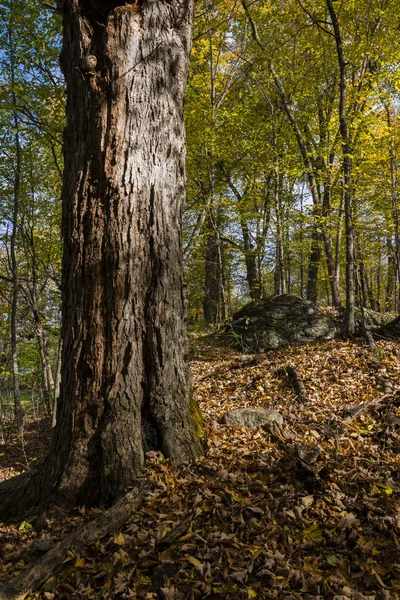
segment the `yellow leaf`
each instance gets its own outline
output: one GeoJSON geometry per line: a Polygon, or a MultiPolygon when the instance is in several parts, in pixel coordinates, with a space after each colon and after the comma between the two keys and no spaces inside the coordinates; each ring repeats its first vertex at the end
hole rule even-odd
{"type": "Polygon", "coordinates": [[[250,588],[247,591],[250,598],[256,598],[257,596],[257,592],[254,590],[250,588]]]}
{"type": "Polygon", "coordinates": [[[234,491],[231,491],[231,495],[233,500],[236,502],[240,502],[242,501],[242,497],[234,491]]]}
{"type": "Polygon", "coordinates": [[[376,485],[375,486],[385,493],[385,494],[390,495],[394,492],[393,491],[390,487],[383,483],[378,482],[374,484],[376,485]]]}
{"type": "Polygon", "coordinates": [[[78,555],[75,561],[75,566],[78,567],[84,567],[85,565],[85,558],[78,555]]]}
{"type": "Polygon", "coordinates": [[[195,533],[197,532],[189,532],[181,537],[176,541],[179,543],[184,542],[190,539],[197,534],[195,533]]]}
{"type": "Polygon", "coordinates": [[[121,532],[113,538],[114,544],[119,545],[121,546],[125,544],[125,538],[124,536],[121,532]]]}
{"type": "Polygon", "coordinates": [[[192,556],[185,556],[186,560],[196,567],[199,568],[202,566],[202,563],[196,558],[192,556]]]}

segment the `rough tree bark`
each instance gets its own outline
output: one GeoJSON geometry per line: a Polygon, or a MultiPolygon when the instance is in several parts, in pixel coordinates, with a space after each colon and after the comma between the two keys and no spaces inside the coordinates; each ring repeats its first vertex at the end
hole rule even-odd
{"type": "Polygon", "coordinates": [[[63,0],[64,33],[61,63],[67,82],[67,125],[65,133],[65,167],[63,191],[63,222],[64,256],[62,290],[63,314],[62,379],[56,426],[51,448],[42,468],[32,477],[21,501],[15,501],[8,514],[35,503],[45,507],[53,499],[62,504],[112,504],[140,474],[148,450],[160,450],[177,462],[193,459],[201,453],[197,410],[191,395],[190,374],[186,360],[186,315],[182,281],[181,212],[185,194],[183,103],[189,60],[192,24],[193,0],[144,0],[127,4],[114,1],[63,0]]]}

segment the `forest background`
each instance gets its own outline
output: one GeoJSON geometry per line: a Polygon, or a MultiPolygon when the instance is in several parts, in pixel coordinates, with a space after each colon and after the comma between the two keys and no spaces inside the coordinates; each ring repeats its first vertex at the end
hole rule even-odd
{"type": "MultiPolygon", "coordinates": [[[[246,302],[284,293],[295,294],[327,306],[362,305],[377,311],[400,312],[399,161],[399,107],[400,4],[395,0],[378,0],[249,2],[200,0],[196,2],[194,39],[186,105],[188,198],[184,212],[184,248],[190,328],[196,329],[223,324],[246,302]]],[[[58,62],[61,40],[61,18],[55,7],[38,1],[7,0],[0,3],[0,153],[0,313],[0,360],[1,416],[15,412],[20,421],[31,396],[50,415],[59,384],[60,351],[61,193],[65,90],[58,62]]],[[[351,323],[347,322],[347,335],[352,333],[351,323]]]]}

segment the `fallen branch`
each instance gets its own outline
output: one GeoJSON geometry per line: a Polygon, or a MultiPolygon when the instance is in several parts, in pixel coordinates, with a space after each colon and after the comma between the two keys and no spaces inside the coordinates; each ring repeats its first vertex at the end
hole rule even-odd
{"type": "Polygon", "coordinates": [[[194,517],[194,511],[189,516],[184,519],[160,540],[157,545],[157,549],[159,552],[163,552],[172,545],[188,531],[193,521],[194,517]]]}
{"type": "Polygon", "coordinates": [[[68,556],[70,549],[77,554],[85,547],[93,544],[113,531],[119,531],[135,510],[139,508],[151,486],[148,480],[143,480],[131,491],[122,498],[113,506],[84,527],[72,533],[56,545],[30,567],[26,569],[0,588],[0,600],[14,600],[21,595],[37,590],[51,576],[58,573],[65,567],[64,562],[68,556]]]}
{"type": "Polygon", "coordinates": [[[285,366],[276,371],[275,375],[279,376],[286,375],[291,386],[293,387],[297,394],[298,398],[301,402],[306,402],[308,398],[306,388],[301,377],[295,368],[289,365],[285,365],[285,366]]]}
{"type": "Polygon", "coordinates": [[[257,354],[255,355],[243,355],[235,358],[231,365],[231,369],[242,368],[257,365],[263,357],[262,355],[257,354]]]}
{"type": "Polygon", "coordinates": [[[400,388],[391,393],[387,393],[380,397],[355,407],[350,408],[349,410],[351,414],[344,421],[346,424],[351,422],[362,413],[369,411],[371,409],[390,405],[396,402],[400,402],[400,388]]]}
{"type": "Polygon", "coordinates": [[[364,336],[368,344],[371,356],[371,361],[370,365],[372,369],[377,370],[380,368],[380,362],[378,357],[376,343],[372,334],[371,330],[366,326],[364,326],[364,336]]]}
{"type": "Polygon", "coordinates": [[[376,380],[382,387],[383,393],[386,394],[392,394],[394,390],[393,384],[390,380],[386,378],[381,376],[376,376],[376,380]]]}

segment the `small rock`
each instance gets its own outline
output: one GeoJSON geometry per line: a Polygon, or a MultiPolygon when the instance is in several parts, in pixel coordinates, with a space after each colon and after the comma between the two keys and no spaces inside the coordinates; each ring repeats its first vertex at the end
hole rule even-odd
{"type": "Polygon", "coordinates": [[[231,410],[224,414],[220,422],[226,425],[237,425],[245,427],[254,428],[265,426],[269,423],[275,423],[281,428],[283,424],[283,418],[281,414],[276,411],[257,408],[243,408],[241,409],[231,410]]]}

